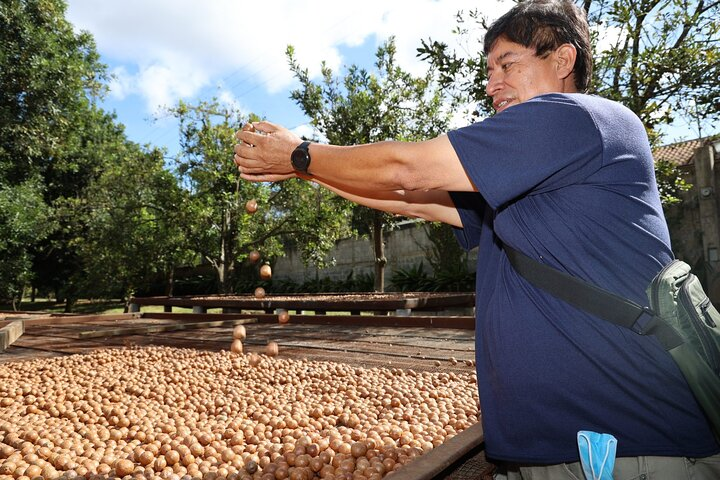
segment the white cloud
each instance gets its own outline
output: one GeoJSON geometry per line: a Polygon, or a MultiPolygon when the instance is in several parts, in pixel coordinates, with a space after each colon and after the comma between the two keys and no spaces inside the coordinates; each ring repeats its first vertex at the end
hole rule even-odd
{"type": "Polygon", "coordinates": [[[240,102],[232,92],[224,89],[220,89],[218,95],[217,93],[217,98],[220,104],[226,106],[231,109],[246,113],[250,113],[248,109],[240,102]]]}
{"type": "Polygon", "coordinates": [[[134,77],[127,70],[124,66],[118,66],[110,70],[111,79],[109,83],[110,95],[119,100],[122,100],[137,90],[136,81],[134,77]]]}
{"type": "Polygon", "coordinates": [[[206,85],[209,79],[201,70],[194,69],[187,65],[169,63],[165,64],[153,64],[143,68],[137,77],[137,83],[138,89],[142,96],[147,99],[147,105],[156,108],[172,107],[178,98],[184,98],[194,95],[202,86],[206,85]]]}
{"type": "MultiPolygon", "coordinates": [[[[204,88],[219,83],[240,99],[259,88],[271,93],[289,89],[294,79],[288,67],[285,51],[288,44],[294,45],[298,62],[316,76],[323,60],[336,71],[344,65],[339,48],[357,46],[370,39],[376,46],[391,35],[396,37],[398,63],[416,74],[425,69],[415,56],[421,38],[431,38],[453,44],[457,37],[452,34],[456,11],[477,8],[476,0],[367,0],[363,2],[339,2],[335,0],[279,0],[266,4],[241,0],[214,0],[207,2],[196,0],[128,0],[121,2],[98,2],[94,0],[69,0],[68,19],[78,28],[92,32],[104,61],[114,66],[117,78],[111,85],[113,95],[118,98],[134,94],[143,96],[149,111],[174,103],[177,99],[195,95],[204,88]]],[[[485,14],[494,19],[512,3],[505,1],[500,7],[494,2],[484,2],[485,14]]]]}

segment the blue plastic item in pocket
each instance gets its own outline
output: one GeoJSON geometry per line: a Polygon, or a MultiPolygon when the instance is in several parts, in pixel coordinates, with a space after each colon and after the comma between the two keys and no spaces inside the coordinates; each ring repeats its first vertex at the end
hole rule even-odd
{"type": "Polygon", "coordinates": [[[577,435],[577,440],[582,468],[587,480],[613,480],[612,473],[614,467],[616,452],[617,440],[613,435],[593,432],[589,431],[579,431],[577,435]]]}

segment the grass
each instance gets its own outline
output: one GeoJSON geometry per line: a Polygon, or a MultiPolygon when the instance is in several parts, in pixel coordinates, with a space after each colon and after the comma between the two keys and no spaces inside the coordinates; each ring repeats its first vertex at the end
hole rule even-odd
{"type": "MultiPolygon", "coordinates": [[[[78,300],[75,305],[71,313],[91,315],[96,314],[118,314],[125,313],[125,303],[117,300],[78,300]]],[[[65,313],[65,303],[56,301],[49,299],[37,299],[32,303],[28,297],[19,305],[18,310],[23,311],[43,313],[65,313]]],[[[141,306],[141,312],[163,312],[165,308],[161,305],[141,306]]],[[[173,313],[192,313],[192,308],[173,307],[173,313]]],[[[0,311],[13,311],[12,304],[0,304],[0,311]]],[[[208,309],[208,313],[221,313],[222,309],[208,309]]]]}
{"type": "MultiPolygon", "coordinates": [[[[71,313],[85,314],[86,315],[123,313],[125,310],[125,303],[118,300],[78,300],[75,304],[71,313]]],[[[51,313],[65,313],[65,303],[56,301],[49,299],[37,299],[33,302],[26,298],[18,307],[18,310],[26,312],[51,313]]],[[[163,308],[160,304],[147,307],[143,307],[142,311],[147,312],[162,312],[163,308]]],[[[12,304],[0,303],[0,311],[13,311],[12,304]]],[[[180,311],[186,310],[177,307],[175,310],[180,311]]],[[[189,311],[193,310],[187,309],[189,311]]]]}

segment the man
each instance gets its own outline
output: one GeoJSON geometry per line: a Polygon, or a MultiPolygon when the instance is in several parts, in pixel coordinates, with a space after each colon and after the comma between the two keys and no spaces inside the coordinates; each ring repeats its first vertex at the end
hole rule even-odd
{"type": "Polygon", "coordinates": [[[532,286],[511,267],[502,248],[503,242],[554,267],[644,304],[646,285],[672,258],[668,232],[661,208],[647,136],[639,119],[622,105],[586,94],[592,66],[588,27],[584,13],[569,0],[520,2],[490,27],[485,39],[489,78],[487,89],[497,113],[493,117],[434,139],[417,143],[387,142],[347,147],[307,143],[277,125],[261,121],[239,131],[235,159],[244,180],[275,181],[296,176],[314,181],[357,203],[391,212],[444,222],[457,227],[458,240],[468,249],[478,247],[476,302],[476,353],[479,390],[487,455],[501,464],[501,478],[568,479],[583,478],[575,436],[580,429],[612,434],[618,439],[614,478],[678,479],[685,478],[720,478],[720,449],[703,414],[676,365],[654,337],[644,337],[579,310],[532,286]]]}

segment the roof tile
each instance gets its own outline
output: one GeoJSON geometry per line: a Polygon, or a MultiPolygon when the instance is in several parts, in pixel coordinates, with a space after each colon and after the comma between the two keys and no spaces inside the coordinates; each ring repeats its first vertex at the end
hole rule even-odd
{"type": "Polygon", "coordinates": [[[671,144],[653,149],[653,156],[656,161],[667,161],[678,166],[684,166],[693,164],[694,153],[696,149],[702,146],[711,144],[720,139],[720,134],[671,144]]]}

